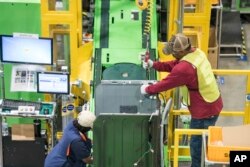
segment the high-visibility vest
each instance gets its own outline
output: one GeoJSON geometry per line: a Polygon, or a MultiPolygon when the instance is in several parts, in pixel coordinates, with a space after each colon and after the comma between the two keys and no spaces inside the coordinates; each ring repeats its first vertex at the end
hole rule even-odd
{"type": "MultiPolygon", "coordinates": [[[[206,102],[213,102],[219,98],[220,94],[217,83],[216,82],[214,74],[213,74],[211,66],[204,52],[197,48],[194,52],[190,53],[183,57],[180,61],[186,61],[192,64],[197,69],[198,85],[198,90],[201,95],[206,102]]],[[[187,95],[186,104],[190,105],[189,96],[188,92],[186,93],[187,95]]]]}

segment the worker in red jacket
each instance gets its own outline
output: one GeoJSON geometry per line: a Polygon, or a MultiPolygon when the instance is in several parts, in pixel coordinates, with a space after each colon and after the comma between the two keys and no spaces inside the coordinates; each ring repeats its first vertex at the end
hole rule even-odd
{"type": "MultiPolygon", "coordinates": [[[[154,94],[171,89],[177,87],[183,86],[187,88],[186,94],[187,94],[185,101],[190,112],[191,116],[190,129],[206,129],[210,126],[214,126],[223,107],[223,103],[217,84],[215,77],[212,71],[211,66],[204,52],[197,48],[191,47],[191,43],[189,38],[181,33],[172,36],[169,42],[166,43],[163,49],[163,54],[172,54],[176,59],[176,60],[165,62],[152,61],[152,60],[143,61],[143,67],[146,69],[151,68],[151,67],[158,71],[170,72],[168,76],[165,78],[158,82],[152,85],[141,85],[141,93],[145,95],[146,94],[154,94]]],[[[192,135],[190,142],[190,150],[192,161],[192,167],[196,167],[201,166],[201,155],[202,139],[200,135],[192,135]]]]}

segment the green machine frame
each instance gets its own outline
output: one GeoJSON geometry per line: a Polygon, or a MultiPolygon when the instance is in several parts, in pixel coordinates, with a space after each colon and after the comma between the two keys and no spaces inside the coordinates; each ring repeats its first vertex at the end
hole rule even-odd
{"type": "MultiPolygon", "coordinates": [[[[97,100],[96,87],[105,80],[113,81],[120,80],[145,80],[156,80],[157,77],[155,71],[151,70],[146,78],[146,72],[141,65],[141,54],[145,54],[147,47],[150,54],[150,58],[154,60],[158,58],[157,47],[157,34],[156,5],[150,4],[150,10],[140,10],[136,5],[135,1],[130,1],[122,0],[118,1],[104,0],[95,0],[94,32],[94,65],[93,82],[94,91],[92,91],[93,103],[97,100]],[[145,35],[146,24],[150,19],[150,32],[145,35]],[[150,16],[147,12],[151,11],[150,16]]],[[[94,162],[93,166],[98,167],[125,167],[130,166],[157,167],[161,166],[160,138],[160,115],[151,116],[153,112],[146,114],[140,113],[134,114],[120,113],[120,110],[114,113],[100,113],[97,118],[94,124],[93,140],[94,144],[93,148],[94,162]],[[152,117],[152,121],[148,121],[152,117]]],[[[111,91],[110,94],[102,93],[98,94],[108,101],[112,93],[111,91]]],[[[124,94],[119,97],[125,96],[124,94]]],[[[114,94],[118,92],[114,91],[114,94]]]]}
{"type": "Polygon", "coordinates": [[[159,149],[160,145],[159,138],[159,119],[156,115],[152,117],[152,125],[149,121],[151,115],[107,115],[104,114],[97,117],[94,127],[95,130],[93,135],[95,144],[93,148],[95,161],[94,162],[94,166],[103,167],[115,167],[122,166],[126,167],[130,166],[143,167],[160,167],[160,153],[159,149]],[[151,129],[151,132],[148,131],[151,129]]]}
{"type": "Polygon", "coordinates": [[[241,13],[245,13],[246,14],[250,13],[250,4],[249,0],[236,0],[236,10],[240,12],[241,13]]]}
{"type": "MultiPolygon", "coordinates": [[[[34,0],[28,1],[20,0],[16,0],[11,2],[0,1],[0,9],[1,13],[0,18],[0,22],[2,26],[0,26],[0,34],[8,35],[12,35],[14,32],[39,34],[40,36],[41,28],[40,5],[40,1],[34,0]]],[[[1,88],[0,93],[1,99],[4,92],[6,99],[14,99],[18,100],[21,99],[29,101],[36,101],[39,99],[43,101],[44,95],[38,93],[28,92],[11,92],[10,90],[11,82],[11,78],[12,64],[1,64],[2,69],[4,72],[3,76],[0,78],[1,80],[0,84],[1,88]]],[[[24,123],[26,122],[31,124],[32,120],[24,118],[12,118],[9,119],[11,124],[14,123],[24,123]]]]}

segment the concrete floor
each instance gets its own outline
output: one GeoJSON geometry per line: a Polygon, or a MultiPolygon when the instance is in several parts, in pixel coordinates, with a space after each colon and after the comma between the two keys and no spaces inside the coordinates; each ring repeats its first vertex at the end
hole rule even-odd
{"type": "MultiPolygon", "coordinates": [[[[223,110],[230,111],[240,111],[244,110],[245,101],[246,93],[246,81],[247,77],[243,76],[221,76],[224,77],[224,84],[220,84],[220,88],[223,100],[224,106],[223,110]]],[[[250,24],[243,24],[244,33],[246,46],[247,56],[246,54],[247,60],[243,60],[238,57],[220,57],[218,61],[218,68],[221,69],[243,70],[247,70],[250,69],[250,56],[249,58],[250,50],[250,24]]],[[[239,117],[220,116],[220,117],[217,123],[218,126],[223,126],[242,125],[244,120],[240,117],[239,117]]]]}

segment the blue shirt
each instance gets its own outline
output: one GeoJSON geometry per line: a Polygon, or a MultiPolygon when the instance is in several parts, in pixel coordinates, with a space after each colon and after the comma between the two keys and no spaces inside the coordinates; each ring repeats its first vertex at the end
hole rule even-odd
{"type": "Polygon", "coordinates": [[[62,167],[66,163],[70,163],[72,167],[84,167],[87,165],[81,160],[88,157],[89,157],[91,153],[91,142],[88,138],[85,142],[81,137],[79,132],[73,125],[73,121],[71,121],[67,126],[64,131],[62,139],[59,142],[52,150],[47,156],[45,160],[45,164],[44,167],[62,167]],[[67,156],[67,149],[70,144],[70,154],[68,159],[67,156]]]}

